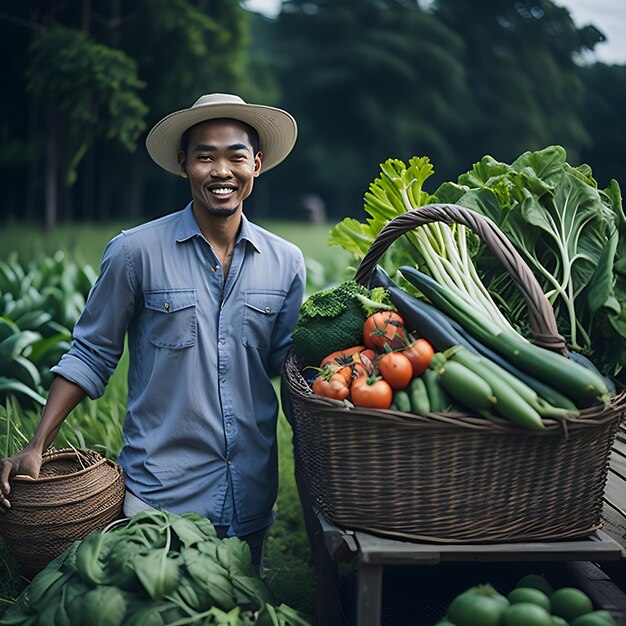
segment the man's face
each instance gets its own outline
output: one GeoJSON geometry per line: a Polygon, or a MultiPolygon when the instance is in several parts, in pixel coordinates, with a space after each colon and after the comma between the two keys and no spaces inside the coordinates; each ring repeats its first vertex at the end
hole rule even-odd
{"type": "Polygon", "coordinates": [[[192,196],[195,209],[205,211],[211,216],[226,217],[234,214],[241,209],[243,201],[249,196],[253,188],[254,179],[260,174],[262,153],[254,153],[245,125],[235,120],[225,119],[217,119],[198,124],[191,129],[187,152],[179,152],[179,162],[189,178],[192,196]]]}

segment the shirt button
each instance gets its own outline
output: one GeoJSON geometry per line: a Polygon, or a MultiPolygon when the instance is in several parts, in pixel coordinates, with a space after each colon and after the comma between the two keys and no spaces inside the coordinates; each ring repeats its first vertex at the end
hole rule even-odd
{"type": "Polygon", "coordinates": [[[167,311],[170,307],[170,306],[169,302],[165,302],[164,305],[164,307],[167,311]]]}
{"type": "Polygon", "coordinates": [[[221,384],[225,384],[226,380],[225,378],[222,378],[220,381],[221,384]]]}
{"type": "Polygon", "coordinates": [[[226,429],[230,429],[232,425],[230,422],[227,422],[225,426],[226,426],[226,429]]]}
{"type": "Polygon", "coordinates": [[[212,267],[211,270],[214,274],[216,271],[215,267],[212,267]]]}
{"type": "Polygon", "coordinates": [[[223,340],[221,340],[217,343],[219,343],[219,345],[225,345],[225,341],[223,340]]]}
{"type": "Polygon", "coordinates": [[[266,306],[264,310],[265,310],[266,313],[270,313],[271,312],[271,308],[268,306],[266,306]]]}
{"type": "Polygon", "coordinates": [[[228,461],[227,462],[229,465],[233,463],[232,462],[230,458],[226,460],[228,461]]]}

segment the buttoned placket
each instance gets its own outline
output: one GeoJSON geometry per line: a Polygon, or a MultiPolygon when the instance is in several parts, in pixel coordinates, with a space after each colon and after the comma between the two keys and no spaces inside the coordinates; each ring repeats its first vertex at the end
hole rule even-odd
{"type": "Polygon", "coordinates": [[[221,264],[217,263],[214,268],[214,278],[222,287],[222,297],[218,315],[217,334],[217,360],[220,394],[222,401],[222,419],[225,437],[225,457],[229,472],[233,461],[232,454],[237,435],[236,417],[233,413],[233,391],[231,382],[232,377],[230,356],[227,349],[226,340],[231,320],[228,313],[227,302],[241,268],[245,246],[237,243],[233,252],[233,256],[230,268],[225,280],[221,264]]]}

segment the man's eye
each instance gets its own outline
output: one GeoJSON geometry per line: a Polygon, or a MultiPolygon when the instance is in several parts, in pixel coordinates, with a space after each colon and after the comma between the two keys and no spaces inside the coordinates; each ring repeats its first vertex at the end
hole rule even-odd
{"type": "Polygon", "coordinates": [[[238,161],[243,160],[247,157],[246,156],[245,154],[236,154],[232,156],[232,159],[238,161]]]}

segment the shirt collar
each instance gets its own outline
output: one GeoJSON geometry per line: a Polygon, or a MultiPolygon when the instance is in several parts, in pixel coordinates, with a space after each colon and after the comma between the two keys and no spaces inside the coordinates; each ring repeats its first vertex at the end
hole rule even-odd
{"type": "MultiPolygon", "coordinates": [[[[195,219],[192,208],[191,201],[181,213],[176,235],[176,242],[183,242],[195,236],[203,236],[195,219]]],[[[243,213],[240,231],[236,243],[237,245],[241,240],[245,240],[251,243],[257,252],[261,252],[261,244],[258,235],[253,226],[243,213]]]]}

